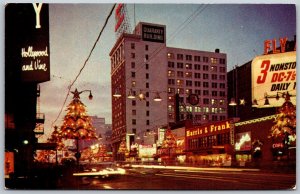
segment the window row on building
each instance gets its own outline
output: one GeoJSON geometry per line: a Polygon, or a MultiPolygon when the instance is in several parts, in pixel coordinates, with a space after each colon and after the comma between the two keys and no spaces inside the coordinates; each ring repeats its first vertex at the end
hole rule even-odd
{"type": "MultiPolygon", "coordinates": [[[[168,79],[168,84],[169,86],[173,85],[180,86],[192,86],[194,85],[196,87],[213,88],[218,88],[218,83],[214,82],[204,81],[200,82],[202,81],[185,80],[179,79],[168,79]]],[[[219,86],[219,88],[227,89],[225,83],[221,83],[219,86]]]]}
{"type": "Polygon", "coordinates": [[[194,70],[210,72],[215,72],[226,73],[226,67],[223,66],[219,67],[215,65],[207,65],[195,64],[187,63],[177,62],[168,61],[168,68],[172,69],[174,68],[181,69],[194,70]]]}
{"type": "Polygon", "coordinates": [[[188,148],[194,150],[192,149],[207,148],[212,148],[212,146],[216,146],[228,144],[230,143],[230,132],[226,133],[214,135],[203,137],[196,138],[190,139],[189,139],[187,143],[188,143],[188,148]]]}
{"type": "MultiPolygon", "coordinates": [[[[193,114],[181,113],[179,116],[181,120],[188,119],[193,120],[193,122],[198,124],[204,121],[204,122],[209,121],[221,121],[226,120],[226,116],[224,115],[206,114],[193,114]]],[[[171,120],[175,120],[175,116],[174,113],[168,113],[168,119],[171,120]]]]}
{"type": "MultiPolygon", "coordinates": [[[[226,91],[213,91],[209,90],[209,86],[208,84],[203,86],[205,88],[207,88],[207,90],[204,89],[204,90],[197,89],[193,90],[192,89],[177,88],[178,89],[174,88],[168,87],[168,91],[167,91],[169,95],[172,94],[178,93],[179,94],[186,94],[188,95],[193,93],[194,90],[194,93],[201,96],[211,96],[218,97],[216,96],[222,97],[226,97],[226,91]]],[[[201,87],[200,85],[199,87],[201,87]]]]}
{"type": "Polygon", "coordinates": [[[190,54],[175,54],[170,52],[168,53],[167,54],[167,58],[170,59],[180,60],[191,61],[202,62],[214,64],[225,64],[226,62],[227,61],[223,58],[220,58],[204,56],[194,55],[194,56],[190,54]]]}
{"type": "MultiPolygon", "coordinates": [[[[190,106],[185,106],[185,107],[181,105],[179,107],[179,111],[182,112],[187,112],[202,113],[200,112],[207,113],[218,113],[225,114],[226,112],[226,108],[218,107],[206,107],[194,106],[196,107],[190,106]]],[[[170,112],[174,112],[175,107],[174,106],[169,104],[168,107],[168,111],[170,112]]]]}
{"type": "Polygon", "coordinates": [[[226,74],[211,74],[207,73],[191,72],[186,72],[180,71],[168,70],[167,75],[169,77],[186,78],[191,78],[207,80],[225,80],[226,78],[226,74]]]}

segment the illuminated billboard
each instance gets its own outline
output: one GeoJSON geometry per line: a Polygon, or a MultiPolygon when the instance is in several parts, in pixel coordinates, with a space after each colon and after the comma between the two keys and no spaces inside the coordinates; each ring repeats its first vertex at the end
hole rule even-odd
{"type": "Polygon", "coordinates": [[[154,157],[155,153],[156,155],[157,147],[156,149],[156,144],[152,144],[154,145],[139,145],[139,158],[150,158],[154,157]]]}
{"type": "MultiPolygon", "coordinates": [[[[284,94],[287,92],[291,95],[296,96],[296,51],[288,52],[276,54],[271,54],[260,56],[253,59],[251,67],[252,67],[252,101],[256,100],[258,104],[258,108],[264,108],[265,97],[268,96],[268,99],[271,106],[276,107],[282,106],[285,100],[284,98],[276,98],[277,94],[284,94]]],[[[296,98],[291,98],[291,102],[296,106],[296,98]]]]}
{"type": "Polygon", "coordinates": [[[11,75],[13,71],[21,74],[15,75],[15,76],[20,77],[22,82],[44,82],[50,80],[50,59],[49,36],[49,9],[48,4],[38,3],[29,3],[23,4],[7,4],[5,8],[5,49],[6,47],[5,63],[7,70],[12,72],[7,72],[7,75],[11,75]]]}

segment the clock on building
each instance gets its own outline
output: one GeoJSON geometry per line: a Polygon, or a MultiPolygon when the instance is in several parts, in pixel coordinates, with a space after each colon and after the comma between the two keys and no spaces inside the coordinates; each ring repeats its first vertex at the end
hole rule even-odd
{"type": "Polygon", "coordinates": [[[188,100],[191,105],[197,105],[199,102],[199,98],[197,94],[191,94],[188,96],[188,100]]]}

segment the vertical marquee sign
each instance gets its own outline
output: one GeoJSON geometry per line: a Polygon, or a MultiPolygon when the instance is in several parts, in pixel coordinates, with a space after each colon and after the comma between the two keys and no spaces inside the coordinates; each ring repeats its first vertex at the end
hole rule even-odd
{"type": "Polygon", "coordinates": [[[15,67],[10,69],[17,69],[18,74],[14,76],[20,76],[22,82],[44,82],[50,80],[50,59],[49,36],[49,9],[48,4],[38,3],[34,3],[30,4],[7,4],[5,8],[5,31],[6,67],[11,66],[15,67]]]}
{"type": "Polygon", "coordinates": [[[118,4],[115,10],[115,28],[116,38],[118,38],[124,33],[131,33],[130,25],[128,20],[129,20],[127,16],[127,11],[126,4],[122,3],[121,3],[119,4],[118,4]]]}

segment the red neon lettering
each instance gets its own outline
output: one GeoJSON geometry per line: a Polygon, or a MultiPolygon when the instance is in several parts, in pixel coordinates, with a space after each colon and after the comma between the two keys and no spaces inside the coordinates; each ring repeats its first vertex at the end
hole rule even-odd
{"type": "Polygon", "coordinates": [[[286,43],[288,39],[287,37],[283,38],[280,38],[280,44],[282,54],[284,52],[285,52],[286,47],[286,43]]]}
{"type": "Polygon", "coordinates": [[[280,53],[280,50],[277,50],[276,45],[276,39],[275,39],[271,42],[273,42],[273,54],[280,53]]]}
{"type": "Polygon", "coordinates": [[[268,55],[269,49],[271,49],[271,45],[270,47],[271,41],[269,40],[265,40],[264,43],[264,52],[265,56],[267,53],[268,55]]]}

